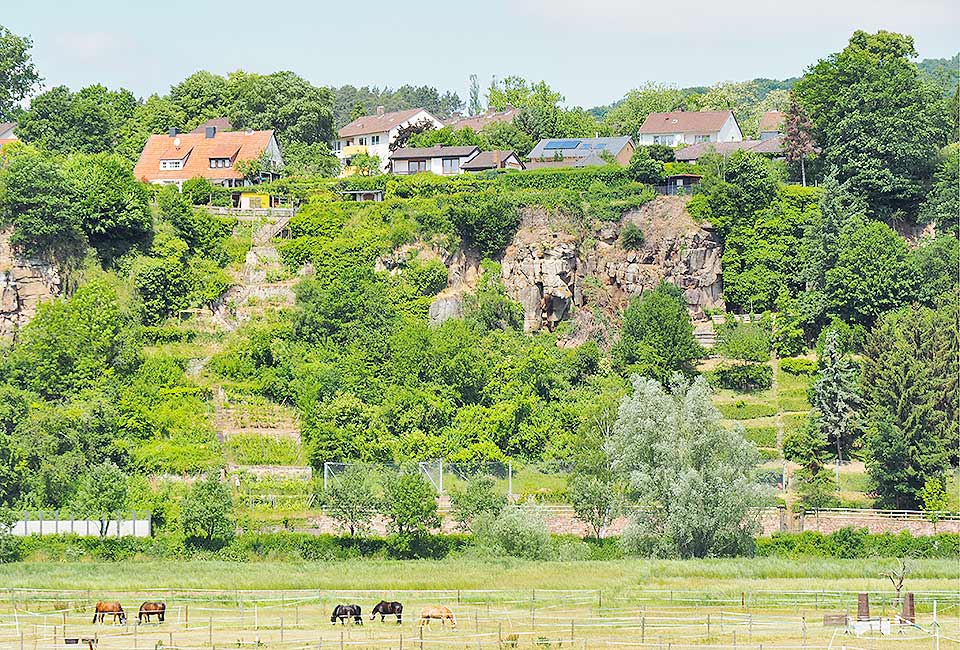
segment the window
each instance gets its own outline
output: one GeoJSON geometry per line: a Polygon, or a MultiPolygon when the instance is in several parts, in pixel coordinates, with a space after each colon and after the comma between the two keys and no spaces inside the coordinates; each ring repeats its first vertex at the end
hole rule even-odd
{"type": "Polygon", "coordinates": [[[668,135],[653,135],[653,143],[662,145],[673,146],[674,142],[674,137],[673,133],[668,135]]]}
{"type": "Polygon", "coordinates": [[[459,168],[460,162],[459,158],[443,158],[442,161],[442,169],[444,175],[453,175],[459,173],[459,168]]]}
{"type": "Polygon", "coordinates": [[[370,139],[370,144],[372,145],[376,145],[380,144],[380,135],[372,135],[370,139]]]}
{"type": "Polygon", "coordinates": [[[172,170],[181,169],[183,164],[183,160],[160,160],[160,170],[172,170]]]}
{"type": "Polygon", "coordinates": [[[712,141],[710,135],[695,135],[694,138],[694,143],[699,143],[708,142],[712,141]]]}
{"type": "Polygon", "coordinates": [[[365,146],[367,143],[367,138],[365,137],[362,137],[358,138],[358,144],[362,146],[365,146]]]}
{"type": "Polygon", "coordinates": [[[231,160],[228,158],[210,158],[210,168],[229,168],[231,165],[231,160]]]}
{"type": "Polygon", "coordinates": [[[427,171],[427,160],[409,160],[408,163],[408,173],[411,174],[427,171]]]}
{"type": "Polygon", "coordinates": [[[333,146],[333,150],[336,152],[340,152],[342,149],[342,141],[338,140],[334,142],[333,146]]]}

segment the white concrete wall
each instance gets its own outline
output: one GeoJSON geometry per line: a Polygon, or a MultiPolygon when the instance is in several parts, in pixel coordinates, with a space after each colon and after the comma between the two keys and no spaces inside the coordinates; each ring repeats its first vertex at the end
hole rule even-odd
{"type": "Polygon", "coordinates": [[[347,145],[348,141],[357,146],[360,146],[360,138],[366,138],[367,153],[380,157],[381,171],[387,172],[390,164],[389,157],[390,153],[389,144],[395,139],[400,128],[407,125],[419,122],[425,119],[433,123],[435,128],[442,128],[443,124],[426,111],[420,111],[407,120],[396,125],[387,133],[383,132],[357,135],[349,138],[338,138],[341,151],[335,153],[342,166],[347,158],[343,155],[342,151],[347,145]],[[380,135],[380,143],[375,145],[370,144],[370,138],[375,135],[380,135]]]}
{"type": "Polygon", "coordinates": [[[731,114],[726,121],[717,136],[717,141],[722,142],[743,141],[743,135],[733,115],[731,114]]]}
{"type": "MultiPolygon", "coordinates": [[[[100,537],[100,521],[93,519],[60,519],[58,512],[45,512],[42,519],[37,512],[28,512],[22,514],[18,521],[13,525],[11,532],[14,536],[68,534],[75,534],[81,536],[100,537]]],[[[108,525],[106,536],[111,537],[127,536],[142,537],[151,537],[151,516],[149,512],[137,513],[126,513],[119,521],[119,533],[117,517],[113,517],[108,525]]]]}

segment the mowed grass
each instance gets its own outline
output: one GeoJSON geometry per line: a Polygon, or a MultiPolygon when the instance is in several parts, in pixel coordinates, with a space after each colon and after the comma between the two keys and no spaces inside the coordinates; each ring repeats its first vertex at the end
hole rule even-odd
{"type": "MultiPolygon", "coordinates": [[[[422,560],[397,561],[365,559],[331,562],[258,562],[133,560],[125,562],[30,562],[0,565],[0,584],[5,588],[117,590],[128,591],[159,588],[280,590],[287,589],[596,589],[610,590],[663,589],[687,590],[709,594],[757,590],[883,590],[888,582],[880,573],[896,565],[890,559],[817,559],[747,558],[689,560],[649,560],[637,559],[585,562],[539,562],[497,558],[456,557],[438,561],[422,560]]],[[[960,563],[954,560],[915,560],[911,563],[910,588],[917,590],[955,590],[960,579],[960,563]]]]}

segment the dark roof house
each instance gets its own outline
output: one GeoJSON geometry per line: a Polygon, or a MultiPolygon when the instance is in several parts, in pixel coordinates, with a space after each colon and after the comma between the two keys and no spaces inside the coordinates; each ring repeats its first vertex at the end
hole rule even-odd
{"type": "Polygon", "coordinates": [[[555,139],[541,139],[528,155],[529,161],[526,168],[561,167],[579,167],[609,164],[602,154],[609,153],[620,165],[627,165],[635,149],[629,136],[611,137],[555,139]]]}

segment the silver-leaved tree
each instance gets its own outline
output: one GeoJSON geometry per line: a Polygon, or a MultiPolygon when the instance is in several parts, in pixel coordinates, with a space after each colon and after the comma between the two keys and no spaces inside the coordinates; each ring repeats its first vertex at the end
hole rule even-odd
{"type": "Polygon", "coordinates": [[[727,555],[745,551],[758,529],[759,506],[763,500],[763,489],[757,481],[756,473],[758,457],[755,447],[743,437],[742,431],[722,427],[719,413],[711,403],[709,386],[702,376],[691,382],[679,374],[674,374],[666,390],[657,380],[632,376],[633,392],[621,400],[613,433],[606,446],[614,467],[626,477],[631,498],[638,507],[633,521],[634,537],[645,540],[644,549],[653,554],[694,557],[727,555]]]}

